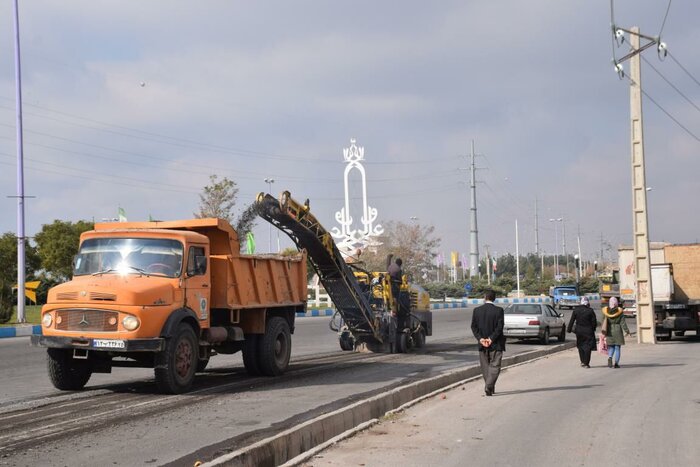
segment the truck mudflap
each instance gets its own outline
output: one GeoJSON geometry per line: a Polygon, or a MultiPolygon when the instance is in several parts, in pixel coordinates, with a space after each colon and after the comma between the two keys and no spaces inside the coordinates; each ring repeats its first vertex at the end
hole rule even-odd
{"type": "Polygon", "coordinates": [[[164,349],[165,339],[161,338],[135,339],[115,339],[81,338],[53,336],[31,335],[31,344],[35,346],[51,348],[80,349],[98,351],[121,352],[159,352],[164,349]]]}

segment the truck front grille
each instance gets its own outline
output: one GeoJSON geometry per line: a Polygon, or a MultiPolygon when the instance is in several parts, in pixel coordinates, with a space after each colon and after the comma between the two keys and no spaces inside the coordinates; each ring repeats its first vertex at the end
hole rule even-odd
{"type": "Polygon", "coordinates": [[[87,331],[110,332],[116,332],[118,328],[118,312],[114,311],[90,309],[74,309],[70,310],[58,310],[56,317],[56,329],[64,331],[87,331]]]}

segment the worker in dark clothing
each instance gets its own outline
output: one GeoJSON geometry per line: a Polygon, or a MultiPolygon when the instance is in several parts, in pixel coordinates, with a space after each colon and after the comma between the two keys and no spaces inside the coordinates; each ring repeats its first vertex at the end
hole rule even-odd
{"type": "Polygon", "coordinates": [[[576,343],[580,357],[581,367],[590,368],[591,351],[596,347],[595,331],[597,324],[596,314],[590,306],[588,298],[583,296],[579,305],[575,307],[569,321],[567,330],[570,334],[573,331],[576,335],[576,343]]]}
{"type": "Polygon", "coordinates": [[[394,300],[398,301],[401,286],[403,278],[402,265],[402,261],[399,257],[394,262],[388,266],[388,273],[390,277],[391,288],[392,292],[392,296],[394,300]]]}
{"type": "Polygon", "coordinates": [[[402,310],[400,299],[400,295],[401,285],[403,280],[402,261],[400,258],[396,258],[395,261],[388,266],[387,271],[390,277],[391,291],[392,299],[394,307],[394,313],[397,319],[399,329],[403,329],[406,325],[406,310],[402,310]]]}

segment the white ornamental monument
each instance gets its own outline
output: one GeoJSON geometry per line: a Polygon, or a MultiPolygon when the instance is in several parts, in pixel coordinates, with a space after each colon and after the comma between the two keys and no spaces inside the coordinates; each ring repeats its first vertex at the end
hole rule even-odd
{"type": "Polygon", "coordinates": [[[334,227],[330,234],[335,238],[338,249],[346,256],[354,256],[358,250],[372,249],[382,243],[375,238],[385,231],[379,224],[373,226],[378,214],[377,209],[369,206],[367,199],[367,189],[365,169],[361,163],[364,159],[364,148],[356,146],[356,141],[353,137],[350,141],[351,147],[343,149],[344,160],[347,164],[344,173],[344,207],[339,211],[335,213],[335,217],[342,228],[334,227]],[[362,214],[360,218],[361,227],[354,225],[354,220],[350,210],[349,177],[352,170],[356,170],[360,173],[362,194],[362,214]]]}

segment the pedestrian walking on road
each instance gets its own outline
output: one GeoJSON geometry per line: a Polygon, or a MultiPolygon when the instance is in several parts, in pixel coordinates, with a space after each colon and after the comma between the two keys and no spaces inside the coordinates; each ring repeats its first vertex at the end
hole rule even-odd
{"type": "Polygon", "coordinates": [[[602,309],[603,315],[603,323],[601,332],[605,335],[606,343],[608,347],[608,368],[620,368],[619,364],[621,353],[621,346],[625,344],[625,334],[630,337],[631,335],[625,319],[622,308],[618,306],[618,301],[616,297],[611,297],[609,301],[609,306],[602,309]]]}
{"type": "Polygon", "coordinates": [[[581,298],[580,305],[576,306],[574,309],[569,322],[567,331],[571,334],[572,330],[576,335],[576,342],[582,367],[586,368],[590,368],[591,351],[596,347],[595,331],[597,324],[596,314],[590,306],[589,299],[585,296],[581,298]]]}
{"type": "Polygon", "coordinates": [[[485,396],[492,396],[495,392],[495,385],[500,373],[502,358],[506,345],[506,339],[503,333],[504,323],[504,309],[494,305],[495,293],[491,289],[484,294],[485,304],[474,309],[471,326],[474,337],[479,341],[479,354],[481,370],[485,383],[485,396]]]}

